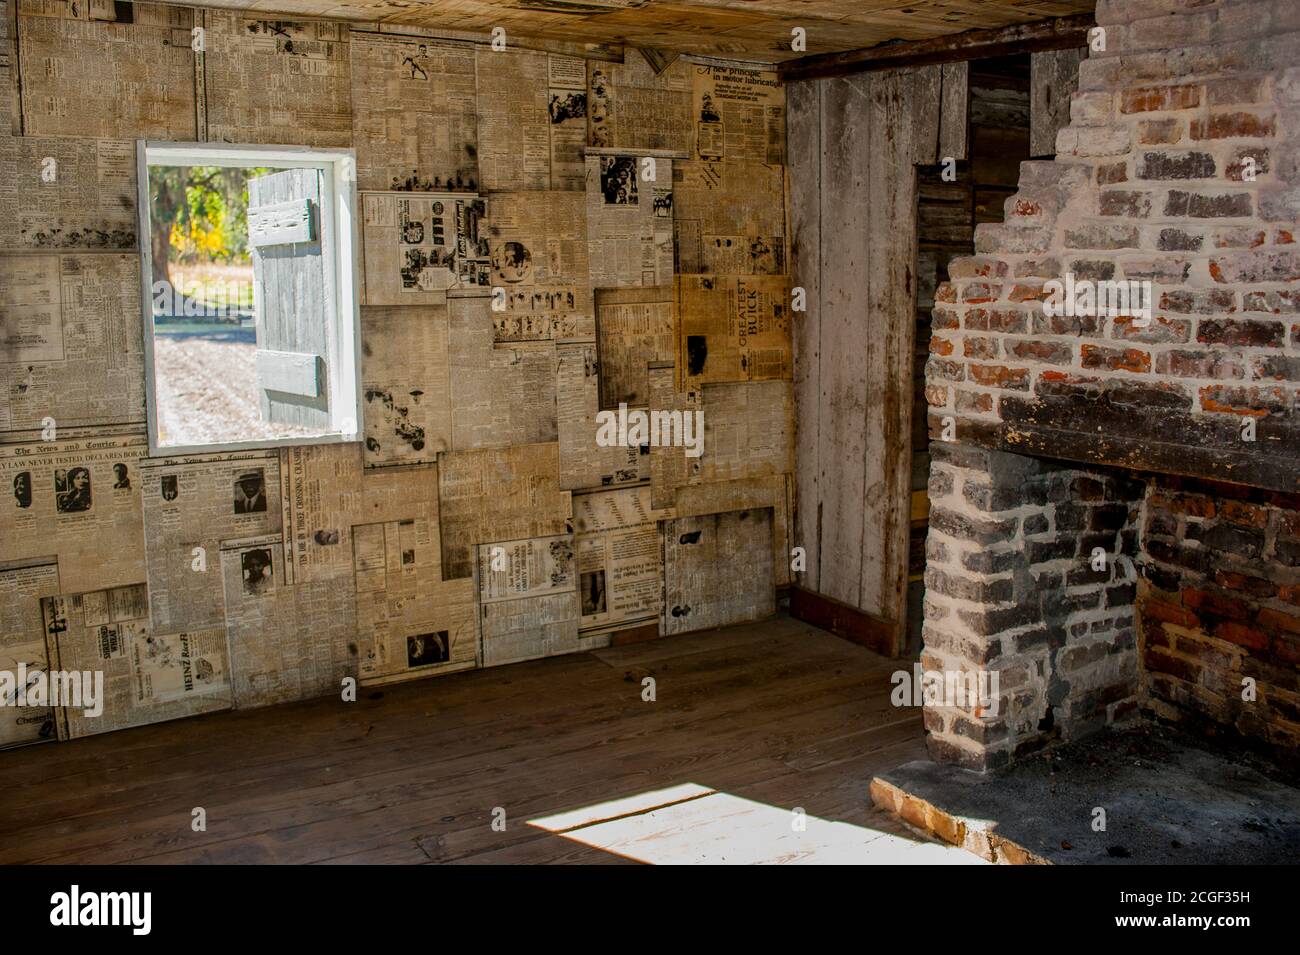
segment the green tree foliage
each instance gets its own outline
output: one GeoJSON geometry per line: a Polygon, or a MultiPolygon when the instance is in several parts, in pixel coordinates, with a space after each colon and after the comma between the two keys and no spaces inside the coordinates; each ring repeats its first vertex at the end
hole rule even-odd
{"type": "Polygon", "coordinates": [[[268,169],[205,166],[187,167],[152,166],[149,171],[151,194],[151,247],[154,281],[170,281],[170,263],[226,262],[241,261],[247,259],[247,234],[248,178],[268,173],[268,169]]]}

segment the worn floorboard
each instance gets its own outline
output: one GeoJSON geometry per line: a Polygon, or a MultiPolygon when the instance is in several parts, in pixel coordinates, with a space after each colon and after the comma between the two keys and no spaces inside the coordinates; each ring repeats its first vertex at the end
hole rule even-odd
{"type": "Polygon", "coordinates": [[[328,700],[215,715],[0,753],[0,773],[23,782],[0,793],[0,863],[519,863],[922,861],[970,862],[975,857],[922,840],[870,805],[866,787],[873,775],[924,755],[919,711],[890,706],[890,674],[900,665],[789,617],[370,691],[356,703],[328,700]],[[191,830],[192,811],[206,810],[207,831],[191,830]],[[656,701],[642,701],[643,678],[654,677],[656,701]]]}

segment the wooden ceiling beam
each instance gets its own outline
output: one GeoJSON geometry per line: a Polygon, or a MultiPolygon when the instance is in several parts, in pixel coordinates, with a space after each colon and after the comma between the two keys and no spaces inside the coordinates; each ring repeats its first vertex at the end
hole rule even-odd
{"type": "Polygon", "coordinates": [[[857,50],[813,55],[780,63],[777,68],[782,81],[839,76],[862,72],[944,63],[1021,53],[1086,46],[1088,31],[1096,25],[1093,14],[1078,14],[993,29],[973,30],[920,41],[895,41],[857,50]]]}

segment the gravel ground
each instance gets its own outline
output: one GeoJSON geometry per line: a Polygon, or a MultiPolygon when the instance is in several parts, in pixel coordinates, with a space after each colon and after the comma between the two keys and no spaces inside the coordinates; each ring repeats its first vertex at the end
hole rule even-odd
{"type": "Polygon", "coordinates": [[[310,436],[316,432],[302,426],[269,424],[261,421],[254,368],[255,346],[249,341],[239,341],[240,335],[159,335],[154,338],[155,363],[162,444],[192,445],[231,441],[310,436]]]}

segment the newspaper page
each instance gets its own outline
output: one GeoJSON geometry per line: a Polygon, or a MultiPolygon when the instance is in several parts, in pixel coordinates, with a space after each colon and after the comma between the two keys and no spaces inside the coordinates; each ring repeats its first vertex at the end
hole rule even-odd
{"type": "Polygon", "coordinates": [[[474,190],[478,189],[475,45],[351,31],[349,42],[352,78],[353,142],[357,155],[359,190],[474,190]]]}
{"type": "Polygon", "coordinates": [[[559,460],[557,443],[543,443],[496,450],[452,452],[444,456],[438,467],[441,542],[443,580],[472,577],[477,545],[486,542],[541,537],[570,532],[572,515],[570,494],[558,486],[559,460]]]}
{"type": "Polygon", "coordinates": [[[15,137],[11,139],[0,134],[0,243],[0,250],[134,250],[138,228],[135,153],[133,141],[15,137]]]}
{"type": "Polygon", "coordinates": [[[773,511],[765,508],[679,518],[663,522],[665,598],[660,631],[666,635],[714,628],[771,617],[776,611],[772,540],[773,511]]]}
{"type": "Polygon", "coordinates": [[[578,647],[578,604],[576,592],[574,541],[572,533],[532,539],[483,544],[478,547],[478,573],[483,632],[483,666],[492,666],[576,651],[578,647]]]}
{"type": "Polygon", "coordinates": [[[0,255],[0,431],[41,430],[48,417],[60,428],[134,423],[143,428],[145,417],[144,369],[139,264],[138,255],[68,254],[60,255],[0,255]]]}
{"type": "Polygon", "coordinates": [[[667,285],[673,273],[672,160],[621,154],[589,155],[586,159],[587,222],[591,283],[594,288],[667,285]]]}
{"type": "Polygon", "coordinates": [[[659,619],[662,598],[662,555],[656,516],[651,506],[649,487],[641,486],[574,495],[575,542],[578,560],[578,587],[581,616],[580,629],[585,632],[611,630],[659,619]]]}
{"type": "MultiPolygon", "coordinates": [[[[650,448],[651,502],[656,509],[672,508],[676,501],[678,489],[698,480],[703,457],[708,451],[707,440],[701,455],[693,458],[687,458],[684,447],[657,445],[650,448]]],[[[648,363],[647,376],[650,408],[662,411],[681,411],[684,421],[687,414],[698,420],[696,413],[702,410],[702,396],[699,389],[680,393],[676,387],[675,362],[660,362],[648,363]]]]}
{"type": "Polygon", "coordinates": [[[791,555],[791,516],[793,512],[793,482],[790,475],[771,475],[767,477],[688,485],[677,490],[673,512],[677,517],[700,516],[735,510],[771,508],[773,512],[773,565],[776,584],[782,586],[791,583],[790,567],[791,555]]]}
{"type": "Polygon", "coordinates": [[[579,192],[547,191],[495,193],[490,197],[488,206],[489,248],[491,259],[490,283],[503,299],[492,306],[496,341],[567,340],[591,340],[594,336],[594,306],[590,276],[584,194],[579,192]]]}
{"type": "Polygon", "coordinates": [[[6,561],[57,555],[62,579],[80,587],[105,587],[145,577],[145,558],[141,503],[141,465],[148,448],[143,434],[69,431],[64,439],[48,443],[0,444],[0,560],[6,561]]]}
{"type": "Polygon", "coordinates": [[[707,383],[784,379],[792,378],[792,337],[789,278],[785,276],[714,276],[682,275],[675,280],[678,343],[677,364],[679,390],[686,391],[707,383]]]}
{"type": "Polygon", "coordinates": [[[451,447],[457,451],[496,448],[556,441],[555,345],[551,342],[494,343],[490,295],[456,293],[449,297],[448,307],[450,316],[448,364],[454,371],[451,381],[451,447]]]}
{"type": "Polygon", "coordinates": [[[315,697],[340,691],[342,678],[356,675],[356,656],[350,648],[356,637],[355,594],[350,577],[288,586],[284,579],[283,539],[279,534],[222,543],[220,554],[233,678],[233,701],[235,708],[246,708],[315,697]]]}
{"type": "Polygon", "coordinates": [[[444,305],[399,307],[361,307],[363,413],[366,468],[434,462],[439,454],[451,448],[452,424],[448,362],[448,308],[444,305]]]}
{"type": "Polygon", "coordinates": [[[102,714],[92,715],[76,705],[56,708],[67,738],[77,738],[109,731],[230,708],[232,703],[225,626],[178,632],[152,627],[145,583],[79,594],[48,597],[42,600],[42,617],[48,644],[52,646],[51,667],[64,671],[103,673],[102,714]]]}
{"type": "Polygon", "coordinates": [[[476,667],[479,657],[478,622],[475,599],[475,584],[472,575],[463,580],[447,581],[440,579],[436,523],[422,519],[360,525],[352,528],[360,674],[362,683],[384,683],[476,667]]]}
{"type": "Polygon", "coordinates": [[[699,467],[694,476],[695,483],[707,483],[793,473],[794,417],[793,389],[786,381],[758,381],[735,384],[705,385],[702,390],[702,405],[704,413],[704,441],[699,467]]]}
{"type": "Polygon", "coordinates": [[[331,580],[350,574],[352,569],[350,532],[353,515],[360,510],[357,489],[363,487],[363,472],[366,476],[400,469],[379,469],[365,472],[355,444],[291,446],[280,450],[281,499],[282,509],[281,523],[285,544],[285,580],[292,584],[313,580],[331,580]]]}
{"type": "Polygon", "coordinates": [[[650,406],[649,367],[652,363],[673,361],[675,350],[675,334],[673,320],[673,291],[670,285],[642,288],[620,289],[597,289],[595,293],[597,341],[601,410],[617,409],[621,403],[631,407],[650,406]]]}
{"type": "Polygon", "coordinates": [[[549,187],[554,190],[581,190],[585,188],[585,151],[587,140],[588,95],[587,88],[587,60],[548,53],[548,89],[547,120],[549,125],[550,177],[549,187]]]}
{"type": "Polygon", "coordinates": [[[786,127],[784,87],[776,73],[731,66],[693,65],[692,99],[695,127],[695,157],[703,160],[753,162],[781,165],[786,161],[785,131],[786,127]]]}
{"type": "Polygon", "coordinates": [[[433,465],[364,469],[356,444],[295,446],[281,449],[283,520],[287,548],[286,579],[296,584],[311,580],[333,580],[352,573],[351,525],[421,518],[438,523],[438,469],[433,465]]]}
{"type": "Polygon", "coordinates": [[[678,273],[743,274],[784,274],[787,270],[788,254],[785,223],[784,172],[783,166],[736,162],[677,161],[674,165],[673,214],[678,273]]]}
{"type": "MultiPolygon", "coordinates": [[[[32,685],[38,674],[49,672],[49,662],[40,607],[41,597],[57,596],[61,592],[57,561],[51,557],[30,561],[0,562],[0,670],[14,675],[15,682],[22,671],[25,675],[23,687],[32,685]]],[[[15,685],[14,692],[0,695],[0,749],[30,743],[55,739],[57,735],[54,709],[48,706],[17,706],[19,687],[15,685]]]]}
{"type": "Polygon", "coordinates": [[[650,444],[631,446],[615,441],[603,447],[598,440],[601,431],[597,416],[599,410],[599,375],[596,343],[573,342],[556,346],[556,387],[560,487],[569,490],[593,489],[648,481],[650,477],[650,444]]]}
{"type": "Polygon", "coordinates": [[[623,63],[588,61],[588,146],[631,150],[670,150],[687,156],[692,140],[691,99],[692,65],[679,59],[658,76],[640,54],[627,49],[623,63]]]}
{"type": "Polygon", "coordinates": [[[149,459],[142,462],[140,478],[144,499],[144,514],[151,620],[163,631],[225,626],[225,606],[220,564],[220,542],[281,532],[280,458],[274,449],[149,459]]]}
{"type": "Polygon", "coordinates": [[[0,0],[0,142],[20,133],[14,122],[17,113],[17,88],[13,81],[14,47],[12,3],[17,0],[0,0]]]}
{"type": "Polygon", "coordinates": [[[70,0],[18,0],[18,57],[25,133],[36,136],[67,136],[105,139],[138,137],[181,142],[197,142],[195,67],[190,35],[195,24],[194,9],[150,3],[117,3],[70,0]]]}
{"type": "Polygon", "coordinates": [[[253,19],[233,13],[204,10],[206,37],[204,62],[208,142],[287,144],[317,147],[346,147],[352,144],[351,92],[347,26],[335,21],[290,22],[253,19]]]}
{"type": "Polygon", "coordinates": [[[490,283],[489,247],[484,225],[485,201],[476,195],[463,193],[367,193],[361,194],[363,226],[363,305],[444,304],[448,288],[485,287],[490,283]]]}
{"type": "Polygon", "coordinates": [[[586,61],[578,58],[511,48],[500,52],[481,45],[477,52],[479,144],[478,161],[483,191],[534,190],[583,190],[587,116],[586,61]]]}

